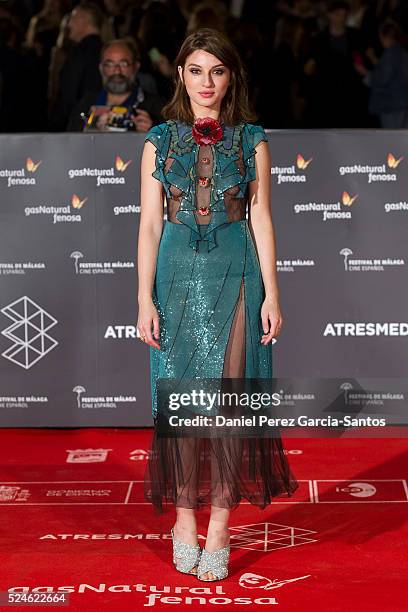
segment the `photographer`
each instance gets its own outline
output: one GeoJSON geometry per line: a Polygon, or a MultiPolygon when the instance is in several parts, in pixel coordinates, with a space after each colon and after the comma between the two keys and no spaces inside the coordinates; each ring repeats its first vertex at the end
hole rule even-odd
{"type": "Polygon", "coordinates": [[[161,110],[166,101],[155,91],[156,87],[153,78],[146,74],[139,74],[140,62],[140,54],[134,42],[129,39],[115,39],[105,44],[102,49],[99,68],[102,77],[103,89],[98,91],[92,90],[87,92],[76,106],[70,116],[66,131],[80,131],[88,128],[87,121],[94,107],[99,107],[99,113],[96,120],[91,128],[107,132],[112,117],[111,108],[116,107],[125,107],[128,120],[124,129],[146,132],[154,125],[162,121],[161,110]]]}

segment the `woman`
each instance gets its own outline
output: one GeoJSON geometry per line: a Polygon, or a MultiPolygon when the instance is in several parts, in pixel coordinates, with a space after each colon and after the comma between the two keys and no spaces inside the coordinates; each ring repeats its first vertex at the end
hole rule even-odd
{"type": "Polygon", "coordinates": [[[236,50],[222,34],[204,27],[186,38],[176,59],[176,85],[173,99],[161,110],[167,121],[152,128],[147,135],[141,163],[141,211],[138,251],[139,290],[139,314],[137,326],[142,340],[150,346],[152,400],[155,429],[145,479],[145,496],[161,512],[163,501],[174,502],[178,518],[172,530],[174,563],[179,571],[196,575],[202,580],[217,580],[228,576],[229,544],[229,514],[243,498],[263,509],[276,495],[292,494],[299,485],[289,469],[279,437],[246,437],[204,432],[181,437],[160,435],[159,429],[162,407],[157,397],[158,380],[272,378],[272,338],[279,335],[282,324],[276,275],[275,242],[270,210],[270,160],[267,139],[262,127],[249,123],[254,118],[248,108],[245,74],[236,50]],[[205,504],[212,504],[205,549],[198,545],[195,510],[205,504]],[[163,228],[163,189],[167,200],[167,221],[163,228]],[[249,201],[251,229],[246,218],[246,206],[249,201]]]}

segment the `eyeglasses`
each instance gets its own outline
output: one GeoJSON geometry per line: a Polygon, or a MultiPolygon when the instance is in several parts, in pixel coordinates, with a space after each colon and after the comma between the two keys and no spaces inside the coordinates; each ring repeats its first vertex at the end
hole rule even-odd
{"type": "Polygon", "coordinates": [[[133,62],[129,62],[128,60],[121,60],[118,62],[114,62],[111,60],[106,60],[102,62],[103,69],[104,68],[110,70],[115,68],[118,67],[122,69],[126,69],[133,65],[133,62]]]}

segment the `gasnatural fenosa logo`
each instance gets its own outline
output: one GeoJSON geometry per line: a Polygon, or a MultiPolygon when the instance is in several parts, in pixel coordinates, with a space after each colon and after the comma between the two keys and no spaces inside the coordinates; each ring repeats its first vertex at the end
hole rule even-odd
{"type": "Polygon", "coordinates": [[[296,214],[300,213],[321,212],[323,221],[341,219],[352,219],[351,207],[356,201],[359,195],[352,195],[348,192],[344,191],[341,197],[338,201],[330,202],[316,202],[296,203],[293,205],[293,209],[296,214]],[[341,206],[349,208],[349,210],[344,210],[341,206]]]}
{"type": "Polygon", "coordinates": [[[277,166],[271,167],[271,174],[277,176],[276,180],[277,184],[285,183],[302,182],[307,182],[307,177],[305,172],[309,166],[313,159],[312,157],[307,160],[300,154],[298,154],[295,163],[290,166],[277,166]]]}
{"type": "Polygon", "coordinates": [[[370,165],[354,164],[350,166],[339,166],[338,171],[341,176],[348,175],[359,175],[357,174],[367,175],[367,183],[397,181],[398,178],[396,172],[392,172],[397,169],[404,158],[404,156],[396,157],[393,153],[389,152],[384,163],[377,165],[370,165]]]}
{"type": "Polygon", "coordinates": [[[121,156],[116,155],[112,166],[105,168],[92,168],[88,167],[76,168],[71,168],[67,171],[69,179],[73,179],[79,177],[96,177],[96,186],[126,184],[126,178],[124,174],[127,169],[132,162],[132,159],[125,161],[121,156]]]}
{"type": "Polygon", "coordinates": [[[70,204],[54,205],[38,205],[28,206],[24,208],[25,216],[40,215],[52,215],[53,223],[54,224],[62,222],[82,222],[82,217],[79,211],[87,201],[88,197],[82,197],[75,193],[72,194],[70,204]]]}
{"type": "Polygon", "coordinates": [[[7,178],[7,187],[22,185],[26,186],[29,185],[36,185],[36,178],[33,176],[37,171],[39,167],[42,163],[42,160],[34,162],[32,158],[28,157],[26,160],[25,166],[15,169],[0,169],[0,178],[7,178]]]}

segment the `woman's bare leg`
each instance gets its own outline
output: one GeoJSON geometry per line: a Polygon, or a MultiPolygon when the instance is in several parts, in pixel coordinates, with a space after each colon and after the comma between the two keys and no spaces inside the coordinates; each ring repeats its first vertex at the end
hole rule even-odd
{"type": "MultiPolygon", "coordinates": [[[[181,541],[192,545],[196,545],[198,541],[197,534],[197,530],[195,510],[187,508],[176,507],[176,511],[177,515],[176,522],[173,528],[175,538],[181,541]]],[[[197,572],[197,565],[191,571],[196,574],[197,572]]]]}
{"type": "MultiPolygon", "coordinates": [[[[235,500],[234,490],[237,486],[240,470],[240,462],[242,458],[242,441],[238,438],[227,437],[212,441],[211,469],[212,497],[211,513],[208,527],[205,547],[208,552],[212,552],[228,545],[230,537],[229,526],[230,509],[215,505],[218,499],[219,503],[232,504],[235,500]],[[229,461],[227,470],[226,466],[220,467],[219,462],[221,457],[228,457],[229,461]]],[[[245,374],[245,293],[243,281],[241,282],[239,294],[224,359],[223,378],[242,379],[245,374]]],[[[203,574],[203,579],[214,580],[215,576],[209,571],[203,574]]]]}
{"type": "MultiPolygon", "coordinates": [[[[230,510],[226,508],[217,507],[212,505],[210,519],[208,527],[205,547],[208,552],[212,552],[228,545],[230,536],[228,522],[229,524],[230,510]]],[[[204,573],[202,577],[205,579],[213,580],[215,577],[210,570],[204,573]]]]}

